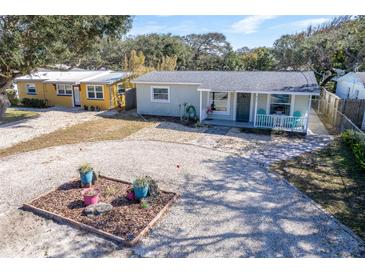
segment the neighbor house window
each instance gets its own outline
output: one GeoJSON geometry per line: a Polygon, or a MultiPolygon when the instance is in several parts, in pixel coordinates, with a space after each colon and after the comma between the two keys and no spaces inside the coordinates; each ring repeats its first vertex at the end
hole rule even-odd
{"type": "Polygon", "coordinates": [[[118,94],[122,94],[127,90],[125,89],[123,84],[118,84],[117,86],[118,94]]]}
{"type": "Polygon", "coordinates": [[[104,98],[103,93],[103,86],[101,85],[88,85],[87,87],[87,91],[88,99],[102,99],[104,98]]]}
{"type": "Polygon", "coordinates": [[[26,84],[27,95],[28,94],[32,94],[32,95],[36,94],[36,89],[35,84],[31,83],[32,84],[26,84]]]}
{"type": "Polygon", "coordinates": [[[284,95],[275,94],[271,95],[270,114],[277,114],[290,115],[291,96],[289,95],[284,95]]]}
{"type": "Polygon", "coordinates": [[[208,104],[211,109],[216,113],[228,114],[229,112],[229,93],[227,92],[210,92],[209,95],[208,100],[208,104]]]}
{"type": "Polygon", "coordinates": [[[64,84],[57,84],[57,94],[60,95],[72,95],[72,85],[64,84]]]}
{"type": "Polygon", "coordinates": [[[168,103],[170,100],[170,92],[169,87],[152,87],[151,90],[151,101],[154,102],[161,102],[168,103]]]}

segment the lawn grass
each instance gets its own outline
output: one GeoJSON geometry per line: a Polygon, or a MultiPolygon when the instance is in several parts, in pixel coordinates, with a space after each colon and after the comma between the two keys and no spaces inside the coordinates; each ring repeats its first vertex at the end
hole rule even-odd
{"type": "Polygon", "coordinates": [[[40,115],[36,112],[31,111],[17,110],[12,108],[8,108],[4,116],[0,121],[0,125],[4,125],[3,124],[17,121],[25,119],[34,118],[38,117],[40,115]]]}
{"type": "Polygon", "coordinates": [[[122,115],[118,115],[110,118],[102,118],[95,120],[85,122],[78,124],[46,134],[34,138],[28,141],[22,142],[8,148],[0,149],[0,158],[14,154],[27,152],[49,147],[85,142],[92,142],[108,140],[120,139],[124,138],[145,127],[153,124],[154,123],[147,122],[135,117],[130,117],[122,115]]]}
{"type": "Polygon", "coordinates": [[[365,173],[360,167],[356,165],[354,157],[352,153],[344,143],[338,138],[327,147],[318,151],[306,154],[287,161],[282,161],[271,166],[271,169],[279,174],[298,188],[323,207],[328,212],[334,216],[344,224],[349,227],[363,239],[365,239],[365,173]]]}

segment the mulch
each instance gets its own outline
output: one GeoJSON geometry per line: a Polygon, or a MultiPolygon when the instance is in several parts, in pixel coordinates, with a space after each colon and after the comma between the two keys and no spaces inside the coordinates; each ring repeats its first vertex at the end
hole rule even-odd
{"type": "Polygon", "coordinates": [[[147,199],[148,208],[142,208],[138,201],[129,201],[126,197],[128,192],[132,189],[132,184],[104,177],[99,177],[93,186],[101,190],[99,202],[109,203],[113,206],[112,210],[99,216],[88,217],[83,213],[84,207],[83,202],[83,198],[81,194],[80,181],[76,180],[63,184],[55,190],[30,202],[29,205],[86,225],[122,238],[131,241],[138,236],[142,231],[151,226],[154,221],[161,211],[166,209],[167,205],[171,204],[171,200],[175,198],[176,194],[172,192],[161,191],[159,197],[147,199]]]}

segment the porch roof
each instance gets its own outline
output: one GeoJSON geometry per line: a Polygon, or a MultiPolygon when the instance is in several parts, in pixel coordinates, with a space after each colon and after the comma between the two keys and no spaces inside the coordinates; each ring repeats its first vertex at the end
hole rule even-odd
{"type": "Polygon", "coordinates": [[[242,71],[238,72],[234,71],[155,71],[139,77],[133,83],[158,84],[169,84],[198,85],[200,90],[222,91],[261,92],[289,93],[292,92],[298,93],[298,92],[319,94],[320,88],[312,71],[305,71],[301,72],[297,71],[242,71]]]}

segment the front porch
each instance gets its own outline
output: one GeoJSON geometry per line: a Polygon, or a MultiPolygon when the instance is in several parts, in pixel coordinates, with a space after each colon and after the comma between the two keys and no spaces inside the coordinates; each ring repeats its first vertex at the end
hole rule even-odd
{"type": "Polygon", "coordinates": [[[308,128],[309,113],[311,100],[311,96],[306,94],[286,94],[274,92],[270,93],[231,92],[222,92],[200,91],[200,119],[201,123],[208,125],[224,126],[242,128],[257,128],[270,129],[306,133],[308,128]]]}

